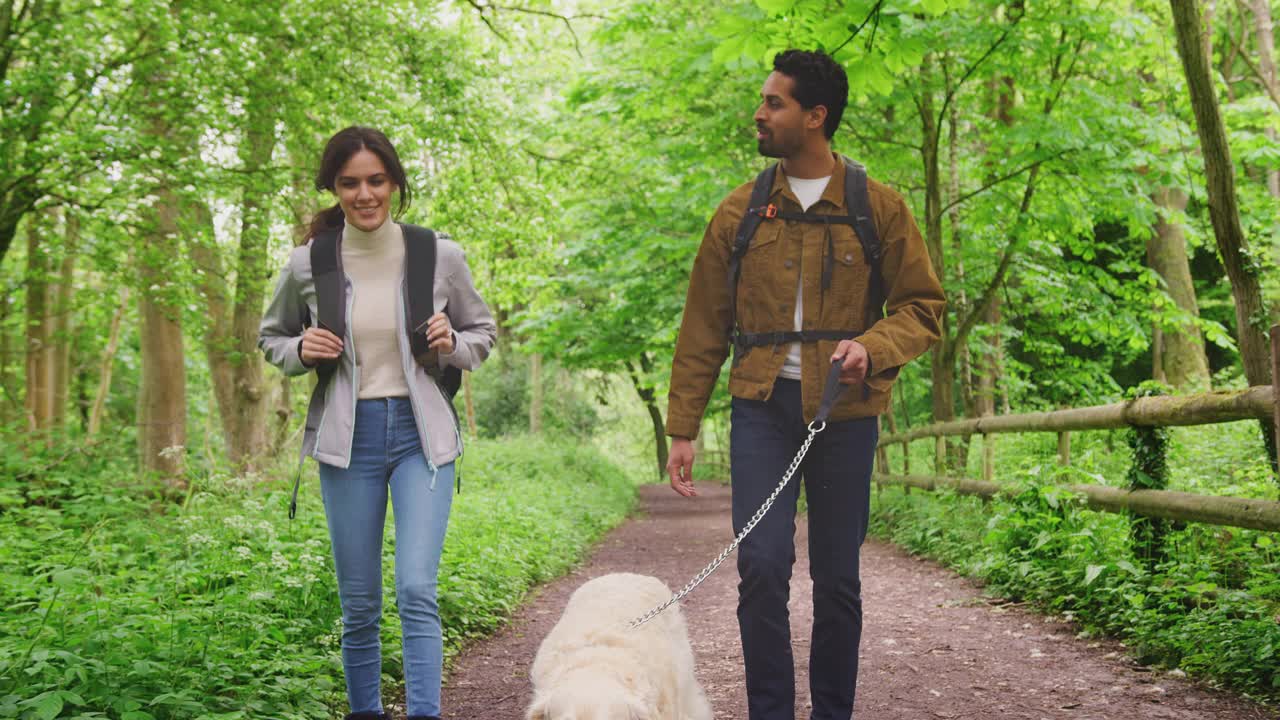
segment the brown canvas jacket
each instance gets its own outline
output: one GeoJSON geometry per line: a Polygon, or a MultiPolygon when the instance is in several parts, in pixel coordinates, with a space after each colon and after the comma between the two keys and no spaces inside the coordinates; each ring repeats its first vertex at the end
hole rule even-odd
{"type": "MultiPolygon", "coordinates": [[[[803,324],[806,329],[849,329],[849,335],[867,348],[872,370],[865,387],[846,392],[830,416],[837,421],[880,414],[887,408],[893,383],[903,365],[926,351],[939,337],[945,298],[918,228],[902,196],[884,184],[868,180],[870,203],[883,250],[882,268],[887,315],[869,327],[869,272],[861,245],[851,225],[830,224],[835,258],[831,288],[821,291],[821,270],[827,247],[824,224],[771,219],[762,223],[742,260],[736,312],[739,328],[748,333],[793,330],[796,288],[803,272],[803,324]]],[[[672,368],[666,434],[694,438],[721,369],[730,351],[727,270],[736,230],[749,202],[751,182],[739,186],[720,204],[708,226],[694,262],[672,368]]],[[[751,348],[731,369],[729,391],[736,398],[767,400],[789,349],[782,345],[751,348]]],[[[802,344],[802,399],[806,421],[815,417],[836,340],[802,344]]],[[[844,174],[840,165],[811,213],[845,215],[844,174]]],[[[777,172],[770,198],[782,211],[802,211],[782,172],[777,172]]]]}

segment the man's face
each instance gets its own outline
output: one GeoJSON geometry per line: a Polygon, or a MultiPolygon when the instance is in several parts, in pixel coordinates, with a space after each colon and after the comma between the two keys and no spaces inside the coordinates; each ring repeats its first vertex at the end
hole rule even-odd
{"type": "Polygon", "coordinates": [[[792,94],[795,79],[775,71],[768,76],[761,90],[762,101],[754,115],[757,132],[758,151],[766,157],[787,158],[797,153],[804,147],[806,130],[813,122],[818,107],[805,111],[792,94]]]}

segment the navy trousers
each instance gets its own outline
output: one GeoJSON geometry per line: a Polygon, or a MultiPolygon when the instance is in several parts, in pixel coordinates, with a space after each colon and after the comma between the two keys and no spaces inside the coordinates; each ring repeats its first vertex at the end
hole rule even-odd
{"type": "MultiPolygon", "coordinates": [[[[867,531],[870,477],[878,434],[877,417],[830,423],[818,434],[797,474],[802,475],[808,502],[810,573],[813,585],[814,615],[809,670],[813,720],[847,720],[852,716],[862,624],[859,566],[860,547],[867,531]]],[[[767,514],[738,548],[739,590],[738,616],[744,655],[750,720],[794,720],[795,684],[788,607],[794,551],[795,516],[801,479],[794,477],[767,514]]],[[[735,534],[741,530],[780,481],[808,434],[802,412],[799,380],[778,379],[768,401],[733,399],[731,413],[732,520],[735,534]]]]}

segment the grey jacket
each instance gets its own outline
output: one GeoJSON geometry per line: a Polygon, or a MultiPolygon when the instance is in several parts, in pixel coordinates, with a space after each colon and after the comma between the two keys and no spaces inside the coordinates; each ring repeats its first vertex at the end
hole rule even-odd
{"type": "MultiPolygon", "coordinates": [[[[454,353],[440,355],[440,364],[470,371],[481,365],[496,340],[496,325],[485,302],[476,291],[461,246],[439,232],[434,289],[434,308],[447,314],[454,334],[454,353]]],[[[289,375],[300,375],[313,369],[303,364],[300,355],[301,337],[307,320],[318,316],[316,291],[313,283],[309,245],[294,248],[277,284],[272,300],[260,324],[258,344],[268,360],[289,375]]],[[[315,403],[309,408],[301,453],[333,466],[348,468],[350,460],[360,369],[356,364],[350,322],[353,291],[350,279],[346,278],[348,328],[339,362],[321,405],[315,403]]],[[[402,289],[397,302],[401,363],[408,381],[409,394],[424,452],[432,470],[456,459],[463,452],[456,414],[435,380],[413,358],[407,331],[407,284],[402,277],[402,289]]]]}

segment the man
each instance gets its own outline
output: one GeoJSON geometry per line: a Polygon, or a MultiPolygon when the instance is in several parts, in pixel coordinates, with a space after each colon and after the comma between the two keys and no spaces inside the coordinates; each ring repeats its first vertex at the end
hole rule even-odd
{"type": "MultiPolygon", "coordinates": [[[[730,260],[740,223],[748,208],[754,184],[742,184],[721,203],[707,229],[695,260],[671,374],[667,431],[674,439],[667,468],[673,490],[684,496],[696,495],[691,477],[694,454],[692,442],[732,341],[735,356],[730,376],[732,519],[737,534],[777,485],[807,435],[806,425],[816,416],[829,366],[839,359],[841,382],[849,386],[800,467],[808,496],[809,550],[815,615],[809,661],[813,720],[848,719],[852,713],[862,621],[858,554],[867,529],[870,475],[878,436],[878,415],[888,407],[891,386],[901,367],[938,340],[945,300],[917,227],[901,195],[882,184],[868,180],[867,197],[883,258],[869,261],[851,223],[855,208],[846,207],[846,165],[829,147],[847,103],[848,87],[845,71],[824,53],[790,50],[777,55],[754,117],[760,154],[781,160],[768,193],[769,206],[741,259],[735,287],[730,284],[730,260]]],[[[790,720],[794,717],[795,687],[787,604],[794,553],[794,522],[800,482],[794,480],[739,548],[739,618],[750,720],[790,720]]]]}

